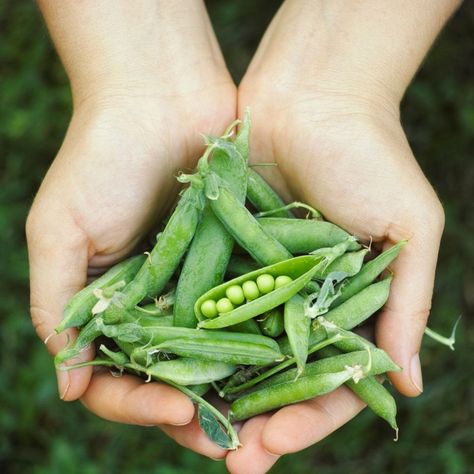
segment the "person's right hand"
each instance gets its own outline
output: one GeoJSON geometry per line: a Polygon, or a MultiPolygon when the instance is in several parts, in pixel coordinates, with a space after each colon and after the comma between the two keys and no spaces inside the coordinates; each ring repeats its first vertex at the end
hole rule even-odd
{"type": "MultiPolygon", "coordinates": [[[[201,129],[220,134],[223,125],[232,121],[234,108],[233,84],[229,83],[211,91],[201,91],[170,100],[157,96],[119,96],[95,98],[82,104],[75,112],[64,142],[39,190],[30,213],[27,224],[31,279],[31,312],[34,325],[40,338],[45,341],[61,320],[62,311],[69,298],[86,284],[87,275],[93,275],[114,264],[129,254],[151,226],[157,223],[176,196],[176,174],[179,169],[190,167],[202,149],[201,129]],[[203,109],[199,106],[201,100],[210,106],[203,109]]],[[[222,452],[208,441],[192,420],[194,411],[191,400],[171,387],[157,383],[146,383],[130,374],[116,379],[106,371],[93,372],[90,367],[68,371],[58,370],[59,395],[64,400],[80,399],[93,412],[108,420],[145,425],[165,425],[164,430],[182,444],[207,455],[218,457],[222,452]],[[172,425],[188,424],[180,429],[172,425]]],[[[51,337],[47,345],[51,353],[55,354],[75,337],[76,331],[70,330],[60,335],[51,337]]],[[[80,360],[89,360],[93,355],[93,348],[81,354],[80,360]]]]}

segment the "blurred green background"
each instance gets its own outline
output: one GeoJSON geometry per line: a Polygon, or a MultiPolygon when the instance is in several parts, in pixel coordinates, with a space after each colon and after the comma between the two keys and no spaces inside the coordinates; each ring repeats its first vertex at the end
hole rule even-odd
{"type": "MultiPolygon", "coordinates": [[[[30,325],[28,310],[28,272],[24,233],[24,221],[33,197],[63,137],[71,110],[70,95],[67,82],[34,3],[5,1],[0,4],[0,215],[1,349],[0,392],[0,471],[4,473],[191,473],[225,473],[224,464],[211,461],[175,445],[156,429],[122,426],[103,421],[88,413],[79,403],[65,404],[58,400],[52,361],[30,325]]],[[[464,315],[459,332],[456,353],[426,340],[421,354],[425,378],[425,393],[417,399],[403,399],[399,396],[401,440],[393,444],[390,429],[367,411],[321,443],[300,453],[282,458],[271,472],[342,474],[351,473],[444,473],[457,474],[474,472],[474,329],[471,322],[474,304],[474,168],[472,158],[474,146],[474,3],[466,2],[438,40],[409,90],[403,104],[402,118],[416,156],[441,198],[447,214],[446,229],[442,243],[430,326],[447,334],[458,314],[464,315]]],[[[238,80],[242,75],[264,29],[281,2],[265,0],[214,0],[208,2],[210,13],[233,75],[238,80]]]]}

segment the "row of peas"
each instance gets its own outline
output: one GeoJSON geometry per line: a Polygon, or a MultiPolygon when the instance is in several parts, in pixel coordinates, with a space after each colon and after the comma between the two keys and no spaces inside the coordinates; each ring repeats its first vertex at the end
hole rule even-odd
{"type": "Polygon", "coordinates": [[[263,295],[267,294],[292,282],[292,278],[286,275],[280,275],[275,278],[270,274],[261,274],[254,280],[247,280],[241,285],[231,285],[225,290],[226,297],[220,298],[217,302],[213,299],[209,299],[203,302],[201,306],[201,312],[205,317],[210,318],[216,317],[220,314],[229,312],[235,309],[235,307],[243,304],[247,301],[252,301],[263,295]]]}

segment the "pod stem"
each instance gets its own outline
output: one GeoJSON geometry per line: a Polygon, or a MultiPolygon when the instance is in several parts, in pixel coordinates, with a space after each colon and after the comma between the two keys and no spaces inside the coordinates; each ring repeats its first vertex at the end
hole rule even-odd
{"type": "Polygon", "coordinates": [[[186,395],[198,405],[204,407],[210,411],[222,425],[226,430],[228,434],[231,441],[232,445],[229,449],[234,450],[241,446],[237,433],[231,423],[229,419],[225,416],[211,404],[188,388],[177,384],[166,379],[166,383],[170,385],[180,391],[186,395]]]}
{"type": "Polygon", "coordinates": [[[454,346],[455,342],[455,337],[457,328],[462,317],[461,314],[457,319],[455,323],[451,332],[450,336],[448,337],[443,336],[431,329],[426,327],[424,332],[427,336],[440,343],[448,347],[453,351],[455,350],[454,346]]]}
{"type": "Polygon", "coordinates": [[[289,210],[297,208],[300,208],[308,210],[310,215],[311,215],[312,219],[321,220],[323,219],[322,215],[319,211],[312,207],[304,203],[297,201],[295,201],[279,208],[260,212],[256,214],[255,213],[255,217],[263,217],[271,215],[277,213],[281,211],[289,210]]]}

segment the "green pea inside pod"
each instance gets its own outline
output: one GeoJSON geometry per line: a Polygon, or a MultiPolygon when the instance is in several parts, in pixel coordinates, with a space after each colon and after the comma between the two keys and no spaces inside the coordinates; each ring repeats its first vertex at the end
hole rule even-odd
{"type": "Polygon", "coordinates": [[[314,255],[306,255],[285,260],[238,277],[213,288],[204,294],[197,300],[194,308],[196,317],[199,321],[198,328],[214,329],[226,327],[239,323],[260,315],[284,303],[301,290],[311,279],[318,270],[319,265],[325,265],[325,257],[314,255]],[[246,303],[239,306],[212,319],[205,319],[201,309],[203,303],[208,300],[218,301],[222,298],[226,298],[226,290],[233,285],[241,286],[247,299],[246,303]],[[261,275],[270,275],[273,280],[282,275],[288,276],[292,281],[281,287],[252,299],[247,296],[246,289],[248,282],[253,282],[259,291],[256,281],[261,275]]]}

